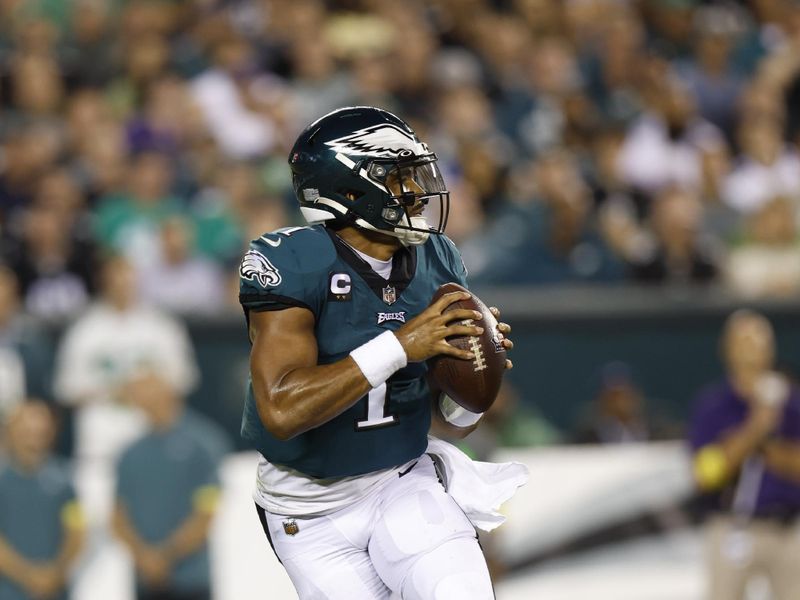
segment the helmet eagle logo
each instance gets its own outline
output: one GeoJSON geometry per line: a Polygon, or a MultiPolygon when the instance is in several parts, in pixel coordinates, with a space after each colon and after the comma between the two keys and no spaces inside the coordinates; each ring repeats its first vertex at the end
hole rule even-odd
{"type": "Polygon", "coordinates": [[[358,130],[348,135],[325,142],[335,152],[347,155],[363,155],[380,158],[397,158],[404,153],[411,153],[415,155],[419,155],[428,153],[426,145],[418,141],[407,133],[390,124],[379,124],[358,130]]]}
{"type": "Polygon", "coordinates": [[[245,255],[242,260],[239,271],[241,278],[252,281],[257,281],[262,287],[277,286],[281,283],[282,279],[278,270],[264,255],[257,251],[251,249],[245,255]]]}

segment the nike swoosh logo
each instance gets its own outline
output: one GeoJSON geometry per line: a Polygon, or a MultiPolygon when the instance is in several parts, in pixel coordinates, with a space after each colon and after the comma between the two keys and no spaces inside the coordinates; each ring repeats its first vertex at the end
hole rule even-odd
{"type": "Polygon", "coordinates": [[[398,473],[399,478],[401,478],[405,475],[409,473],[417,464],[417,462],[414,462],[413,464],[409,466],[406,470],[398,473]]]}
{"type": "Polygon", "coordinates": [[[282,240],[280,238],[276,241],[274,241],[264,236],[261,236],[261,239],[267,243],[271,246],[276,248],[280,245],[282,240]]]}

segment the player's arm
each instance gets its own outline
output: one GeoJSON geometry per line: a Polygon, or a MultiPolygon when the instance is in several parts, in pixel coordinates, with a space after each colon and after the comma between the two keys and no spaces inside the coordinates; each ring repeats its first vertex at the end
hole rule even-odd
{"type": "Polygon", "coordinates": [[[442,315],[445,308],[454,302],[469,296],[460,292],[445,295],[394,333],[387,331],[354,351],[347,357],[329,365],[317,365],[318,351],[314,328],[314,315],[306,308],[292,307],[280,311],[250,312],[250,333],[252,345],[250,365],[255,400],[261,421],[276,438],[285,440],[317,427],[339,415],[408,362],[419,362],[441,353],[467,360],[472,358],[471,352],[458,349],[445,342],[445,338],[452,335],[479,335],[483,329],[476,325],[449,324],[453,321],[481,318],[479,312],[460,308],[442,315]]]}

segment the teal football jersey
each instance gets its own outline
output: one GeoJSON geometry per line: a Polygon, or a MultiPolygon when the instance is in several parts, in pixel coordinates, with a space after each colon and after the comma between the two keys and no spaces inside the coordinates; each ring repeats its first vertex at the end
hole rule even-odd
{"type": "MultiPolygon", "coordinates": [[[[395,330],[425,309],[439,286],[452,280],[465,286],[466,271],[455,245],[444,236],[432,235],[424,245],[402,248],[395,254],[390,279],[385,280],[374,272],[362,258],[324,226],[282,229],[253,240],[240,266],[240,300],[248,320],[250,311],[279,310],[289,307],[303,307],[314,313],[319,364],[329,364],[344,358],[354,349],[387,330],[395,330]]],[[[410,363],[333,420],[287,441],[278,440],[263,426],[257,411],[251,383],[248,387],[242,422],[242,436],[270,462],[290,467],[315,478],[326,478],[358,475],[402,464],[422,454],[426,450],[431,408],[425,363],[410,363]]]]}

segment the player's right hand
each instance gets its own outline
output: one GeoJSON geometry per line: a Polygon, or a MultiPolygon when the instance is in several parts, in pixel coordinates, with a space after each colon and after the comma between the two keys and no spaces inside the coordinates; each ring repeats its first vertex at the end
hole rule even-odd
{"type": "Polygon", "coordinates": [[[476,321],[482,319],[481,312],[469,309],[455,309],[443,312],[456,301],[468,299],[471,294],[464,292],[451,292],[443,296],[395,332],[397,338],[405,350],[409,362],[420,362],[437,355],[443,354],[467,360],[474,358],[473,353],[453,346],[446,341],[446,337],[463,335],[476,336],[483,332],[483,328],[475,324],[470,325],[462,324],[462,321],[471,320],[476,321]]]}

